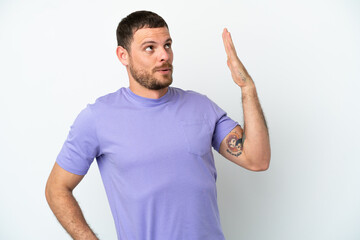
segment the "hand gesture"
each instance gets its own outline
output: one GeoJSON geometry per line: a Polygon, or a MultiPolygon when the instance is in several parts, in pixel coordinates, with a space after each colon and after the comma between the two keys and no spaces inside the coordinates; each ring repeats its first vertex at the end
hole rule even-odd
{"type": "Polygon", "coordinates": [[[238,86],[243,87],[251,85],[253,85],[253,82],[250,76],[238,57],[229,31],[225,28],[224,29],[222,35],[224,45],[227,56],[227,64],[231,72],[232,77],[234,81],[238,86]]]}

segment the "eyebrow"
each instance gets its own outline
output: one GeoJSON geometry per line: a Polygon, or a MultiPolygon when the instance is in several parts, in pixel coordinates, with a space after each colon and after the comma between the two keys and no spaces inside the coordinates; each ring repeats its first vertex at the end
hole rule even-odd
{"type": "MultiPolygon", "coordinates": [[[[158,43],[154,41],[149,40],[151,41],[146,41],[141,44],[141,46],[143,46],[147,44],[154,44],[158,43]]],[[[173,39],[169,38],[164,42],[172,42],[172,40],[173,39]]]]}

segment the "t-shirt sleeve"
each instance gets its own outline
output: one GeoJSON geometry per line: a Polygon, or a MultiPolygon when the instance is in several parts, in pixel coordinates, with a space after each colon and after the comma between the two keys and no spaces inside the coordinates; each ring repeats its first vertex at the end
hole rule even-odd
{"type": "Polygon", "coordinates": [[[55,161],[64,169],[72,173],[79,175],[85,175],[94,159],[99,153],[99,145],[96,132],[95,120],[89,103],[86,108],[85,108],[80,112],[71,126],[67,138],[64,143],[55,161]]]}
{"type": "Polygon", "coordinates": [[[214,149],[218,152],[219,152],[221,142],[232,129],[238,125],[242,126],[236,121],[235,121],[229,117],[225,111],[219,107],[216,103],[209,99],[212,108],[215,113],[216,118],[215,127],[212,140],[212,145],[214,149]]]}

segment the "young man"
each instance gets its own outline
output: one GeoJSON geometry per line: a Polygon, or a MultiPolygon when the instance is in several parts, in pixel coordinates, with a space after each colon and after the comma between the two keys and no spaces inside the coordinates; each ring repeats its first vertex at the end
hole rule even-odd
{"type": "Polygon", "coordinates": [[[175,240],[192,239],[223,240],[224,236],[221,227],[217,202],[216,181],[217,176],[211,146],[227,159],[242,167],[254,171],[262,171],[268,169],[270,158],[270,149],[269,138],[266,124],[252,79],[238,58],[229,33],[225,28],[222,36],[233,80],[241,88],[244,117],[244,129],[206,96],[199,93],[170,86],[172,82],[173,62],[172,42],[166,22],[157,14],[146,11],[139,11],[131,14],[121,21],[117,29],[118,46],[116,52],[121,63],[126,67],[129,77],[129,87],[123,87],[114,92],[98,98],[93,104],[89,104],[79,114],[72,125],[68,136],[57,158],[46,187],[46,197],[50,207],[61,224],[74,239],[98,239],[86,222],[72,192],[87,172],[92,162],[96,157],[117,230],[118,239],[139,240],[175,240]]]}

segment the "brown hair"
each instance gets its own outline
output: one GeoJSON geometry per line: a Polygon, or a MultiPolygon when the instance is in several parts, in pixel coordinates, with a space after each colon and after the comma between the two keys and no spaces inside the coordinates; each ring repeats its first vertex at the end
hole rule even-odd
{"type": "Polygon", "coordinates": [[[168,26],[164,19],[157,14],[153,12],[147,11],[137,11],[130,14],[126,17],[122,19],[118,25],[116,32],[118,46],[121,46],[130,52],[130,46],[133,39],[133,34],[138,30],[142,28],[155,28],[164,27],[168,28],[168,26]]]}

